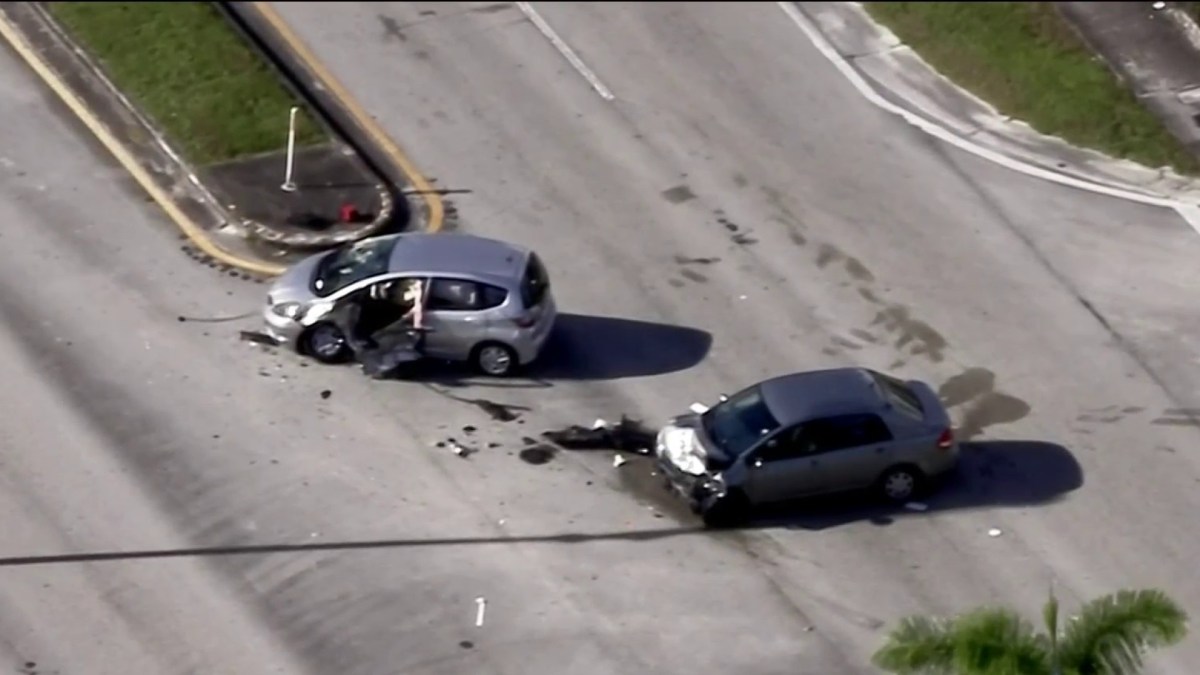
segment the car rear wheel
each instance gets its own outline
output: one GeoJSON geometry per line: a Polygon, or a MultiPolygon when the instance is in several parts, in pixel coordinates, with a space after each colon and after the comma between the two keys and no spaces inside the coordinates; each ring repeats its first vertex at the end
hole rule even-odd
{"type": "Polygon", "coordinates": [[[516,352],[509,346],[495,342],[488,342],[478,346],[473,350],[472,362],[476,370],[485,375],[493,377],[504,377],[512,374],[517,368],[519,364],[516,352]]]}
{"type": "Polygon", "coordinates": [[[893,503],[902,503],[912,499],[920,494],[925,484],[925,478],[917,467],[903,465],[890,468],[880,477],[878,484],[878,491],[883,498],[893,503]]]}
{"type": "Polygon", "coordinates": [[[313,327],[305,333],[301,342],[302,352],[307,355],[311,356],[322,363],[329,364],[341,363],[348,359],[351,351],[345,335],[338,327],[330,323],[320,323],[313,327]]]}

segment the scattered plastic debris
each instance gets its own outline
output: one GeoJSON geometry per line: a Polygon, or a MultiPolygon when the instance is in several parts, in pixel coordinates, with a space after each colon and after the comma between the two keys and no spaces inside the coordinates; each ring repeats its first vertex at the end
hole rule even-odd
{"type": "Polygon", "coordinates": [[[486,609],[486,599],[483,597],[477,597],[475,600],[477,608],[475,625],[478,627],[482,627],[486,609]]]}
{"type": "Polygon", "coordinates": [[[239,337],[241,340],[264,346],[273,347],[277,346],[275,340],[265,333],[253,331],[239,331],[239,337]]]}
{"type": "Polygon", "coordinates": [[[458,443],[451,438],[449,441],[449,446],[454,454],[460,457],[465,458],[474,453],[474,450],[458,443]]]}
{"type": "Polygon", "coordinates": [[[928,510],[928,505],[920,502],[909,502],[904,505],[906,509],[913,511],[923,512],[928,510]]]}
{"type": "Polygon", "coordinates": [[[623,456],[618,454],[619,455],[614,455],[613,464],[614,468],[618,468],[628,462],[623,456]]]}
{"type": "Polygon", "coordinates": [[[470,434],[474,433],[477,429],[472,425],[466,425],[461,429],[465,433],[470,434]]]}
{"type": "Polygon", "coordinates": [[[1002,535],[1002,531],[998,528],[993,528],[988,531],[988,535],[991,537],[998,537],[1002,535]]]}

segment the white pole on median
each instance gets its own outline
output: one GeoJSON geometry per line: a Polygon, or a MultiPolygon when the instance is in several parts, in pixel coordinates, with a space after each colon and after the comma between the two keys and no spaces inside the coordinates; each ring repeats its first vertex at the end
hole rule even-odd
{"type": "Polygon", "coordinates": [[[284,183],[281,185],[281,189],[286,192],[293,192],[298,188],[293,181],[294,158],[295,144],[296,122],[298,107],[293,106],[290,110],[289,117],[289,125],[287,141],[285,179],[284,183]]]}

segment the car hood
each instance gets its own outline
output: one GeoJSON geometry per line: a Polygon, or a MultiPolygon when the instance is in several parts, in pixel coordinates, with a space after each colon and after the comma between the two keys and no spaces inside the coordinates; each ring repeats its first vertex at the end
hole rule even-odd
{"type": "Polygon", "coordinates": [[[702,429],[699,415],[694,414],[677,417],[661,431],[659,440],[662,455],[683,472],[695,476],[699,476],[728,466],[730,460],[706,438],[702,429]]]}
{"type": "Polygon", "coordinates": [[[273,282],[268,291],[268,302],[272,305],[288,302],[298,302],[304,304],[312,302],[316,297],[311,289],[311,282],[316,269],[320,261],[329,253],[320,253],[306,258],[291,266],[273,282]]]}

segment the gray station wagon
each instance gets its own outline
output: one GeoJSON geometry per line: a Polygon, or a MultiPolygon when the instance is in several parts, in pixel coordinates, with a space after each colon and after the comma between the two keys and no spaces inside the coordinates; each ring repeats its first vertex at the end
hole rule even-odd
{"type": "Polygon", "coordinates": [[[901,502],[913,498],[930,480],[955,468],[959,452],[947,411],[930,386],[918,381],[905,381],[864,368],[842,368],[783,375],[751,386],[709,408],[695,403],[692,413],[674,418],[658,433],[655,454],[668,485],[683,496],[710,525],[742,517],[754,506],[821,494],[873,488],[886,499],[901,502]]]}
{"type": "MultiPolygon", "coordinates": [[[[341,302],[385,297],[408,282],[420,281],[424,286],[425,355],[431,358],[470,362],[486,375],[504,376],[536,359],[553,329],[557,314],[547,271],[535,252],[515,245],[474,235],[451,233],[406,233],[372,238],[300,261],[278,278],[270,288],[263,313],[267,334],[276,342],[327,363],[346,360],[351,352],[346,336],[333,318],[341,302]]],[[[396,317],[376,321],[371,315],[397,306],[387,301],[364,304],[362,321],[384,324],[396,317]]]]}

